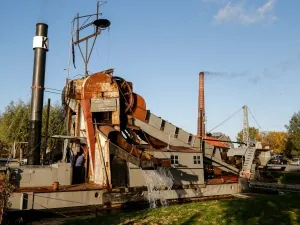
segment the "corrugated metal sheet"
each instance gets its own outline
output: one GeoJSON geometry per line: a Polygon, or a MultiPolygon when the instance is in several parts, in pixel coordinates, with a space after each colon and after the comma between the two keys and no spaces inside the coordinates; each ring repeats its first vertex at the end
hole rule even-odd
{"type": "Polygon", "coordinates": [[[117,99],[115,98],[109,98],[105,99],[91,99],[91,112],[104,112],[113,111],[117,111],[117,99]]]}

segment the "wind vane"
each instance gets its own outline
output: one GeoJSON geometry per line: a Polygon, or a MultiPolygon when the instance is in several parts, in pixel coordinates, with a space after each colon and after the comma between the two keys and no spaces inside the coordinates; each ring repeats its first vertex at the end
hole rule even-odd
{"type": "Polygon", "coordinates": [[[78,47],[85,65],[84,74],[86,76],[88,76],[88,69],[87,69],[90,58],[92,52],[98,35],[101,34],[101,31],[104,30],[110,26],[110,21],[106,19],[100,18],[99,17],[103,15],[99,11],[100,6],[104,5],[107,2],[101,2],[101,4],[98,0],[97,5],[97,9],[96,13],[82,16],[80,16],[78,12],[72,22],[72,29],[71,36],[72,50],[73,62],[74,68],[76,68],[75,63],[75,46],[77,46],[78,47]],[[82,31],[88,29],[86,28],[93,27],[93,32],[86,36],[82,37],[81,36],[82,31]],[[92,45],[90,49],[89,47],[89,39],[90,39],[93,38],[92,45]],[[83,50],[80,44],[85,41],[85,46],[83,50]],[[74,28],[76,25],[76,31],[74,32],[74,28]],[[75,37],[75,42],[74,39],[74,35],[75,37]]]}

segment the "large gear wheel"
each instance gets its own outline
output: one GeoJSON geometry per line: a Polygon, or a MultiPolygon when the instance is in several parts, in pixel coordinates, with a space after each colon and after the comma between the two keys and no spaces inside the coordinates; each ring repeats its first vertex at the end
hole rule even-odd
{"type": "Polygon", "coordinates": [[[127,81],[120,77],[116,77],[114,76],[113,78],[117,83],[119,87],[120,91],[120,96],[123,98],[125,107],[124,112],[126,113],[130,112],[130,111],[134,105],[134,97],[132,87],[127,81]]]}

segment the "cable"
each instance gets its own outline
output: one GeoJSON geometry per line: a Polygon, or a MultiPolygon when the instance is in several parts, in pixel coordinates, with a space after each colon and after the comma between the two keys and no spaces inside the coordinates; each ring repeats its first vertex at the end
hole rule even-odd
{"type": "Polygon", "coordinates": [[[111,42],[110,37],[110,33],[108,28],[108,46],[107,44],[108,48],[107,52],[108,50],[107,55],[107,69],[109,67],[110,53],[111,46],[110,43],[111,42]]]}
{"type": "Polygon", "coordinates": [[[45,91],[45,92],[54,94],[61,95],[62,93],[53,92],[51,91],[45,91]]]}
{"type": "Polygon", "coordinates": [[[217,128],[222,125],[234,116],[241,110],[243,109],[241,107],[240,109],[236,111],[236,112],[226,119],[221,123],[212,129],[207,133],[209,133],[216,129],[217,128]]]}
{"type": "Polygon", "coordinates": [[[62,90],[51,88],[47,87],[44,89],[47,89],[57,91],[62,92],[62,90]]]}
{"type": "Polygon", "coordinates": [[[261,132],[262,132],[262,128],[261,127],[258,123],[256,119],[252,113],[249,107],[248,106],[248,111],[249,111],[252,117],[258,126],[261,132]]]}

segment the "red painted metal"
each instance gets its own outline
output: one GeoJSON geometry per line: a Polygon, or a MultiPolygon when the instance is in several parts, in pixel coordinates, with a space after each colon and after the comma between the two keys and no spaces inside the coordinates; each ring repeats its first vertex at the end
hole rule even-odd
{"type": "Polygon", "coordinates": [[[95,135],[93,126],[92,115],[90,108],[91,107],[90,103],[90,99],[83,99],[85,100],[81,100],[81,104],[83,112],[86,130],[86,134],[89,150],[90,160],[90,170],[92,174],[91,175],[93,174],[93,166],[95,162],[95,143],[96,143],[95,139],[95,135]]]}

